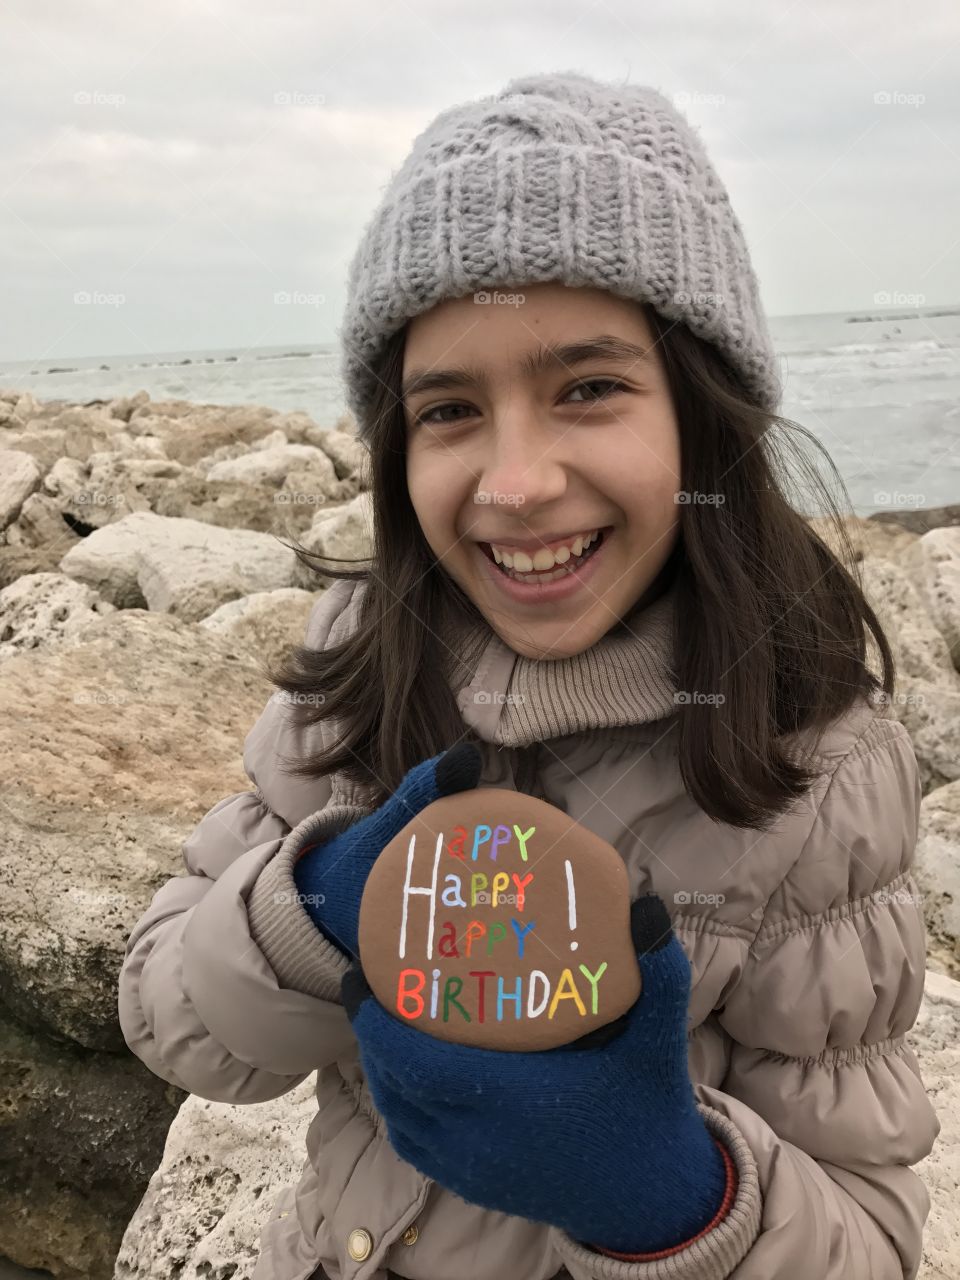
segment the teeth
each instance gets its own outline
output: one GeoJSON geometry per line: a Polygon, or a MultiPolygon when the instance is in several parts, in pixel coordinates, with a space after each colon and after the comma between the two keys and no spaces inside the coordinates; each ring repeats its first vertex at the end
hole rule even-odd
{"type": "Polygon", "coordinates": [[[546,572],[558,565],[563,565],[571,556],[575,558],[581,555],[599,536],[599,530],[595,530],[586,535],[578,535],[570,545],[564,544],[555,549],[541,548],[531,557],[527,552],[520,550],[513,552],[490,544],[496,562],[521,573],[529,573],[533,571],[546,572]]]}

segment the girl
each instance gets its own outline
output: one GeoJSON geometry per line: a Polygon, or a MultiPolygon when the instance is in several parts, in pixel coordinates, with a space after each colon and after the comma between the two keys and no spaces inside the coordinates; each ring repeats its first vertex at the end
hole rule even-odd
{"type": "MultiPolygon", "coordinates": [[[[333,579],[244,748],[251,789],[220,801],[183,845],[187,873],[163,886],[132,933],[120,979],[119,1012],[127,1044],[160,1077],[207,1098],[241,1104],[277,1097],[317,1071],[317,1106],[299,1186],[284,1191],[263,1234],[254,1279],[573,1280],[899,1280],[916,1275],[929,1199],[915,1171],[940,1131],[907,1038],[922,999],[926,937],[912,872],[921,791],[909,735],[882,710],[895,685],[890,647],[854,576],[786,498],[787,473],[773,440],[779,392],[776,364],[741,228],[696,134],[660,93],[569,73],[516,79],[498,99],[448,109],[417,139],[365,233],[351,268],[343,344],[348,397],[371,453],[375,551],[367,571],[322,568],[333,579]],[[388,1014],[374,999],[355,960],[358,902],[372,861],[410,817],[440,795],[477,785],[520,789],[548,801],[616,848],[629,872],[642,996],[610,1032],[541,1053],[499,1053],[440,1042],[388,1014]]],[[[828,492],[807,466],[834,519],[842,558],[855,560],[828,492]]]]}

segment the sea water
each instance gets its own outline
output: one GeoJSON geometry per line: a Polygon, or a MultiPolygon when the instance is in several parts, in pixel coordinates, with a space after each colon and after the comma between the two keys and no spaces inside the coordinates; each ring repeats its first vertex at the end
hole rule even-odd
{"type": "MultiPolygon", "coordinates": [[[[782,413],[814,434],[831,455],[858,515],[882,509],[939,506],[960,501],[960,305],[904,310],[881,305],[862,312],[772,317],[770,323],[785,389],[782,413]]],[[[285,411],[302,409],[323,425],[333,425],[345,407],[336,345],[310,343],[253,349],[242,348],[0,363],[0,386],[27,389],[39,398],[85,402],[147,390],[153,399],[178,398],[207,403],[258,404],[285,411]]]]}

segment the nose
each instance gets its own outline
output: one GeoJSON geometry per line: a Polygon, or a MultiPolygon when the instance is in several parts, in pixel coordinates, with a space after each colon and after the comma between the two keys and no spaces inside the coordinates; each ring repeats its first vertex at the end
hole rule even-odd
{"type": "Polygon", "coordinates": [[[532,412],[504,414],[492,437],[489,455],[479,476],[478,491],[487,494],[485,501],[511,507],[516,513],[528,513],[561,497],[567,488],[567,473],[556,433],[539,427],[532,412]]]}

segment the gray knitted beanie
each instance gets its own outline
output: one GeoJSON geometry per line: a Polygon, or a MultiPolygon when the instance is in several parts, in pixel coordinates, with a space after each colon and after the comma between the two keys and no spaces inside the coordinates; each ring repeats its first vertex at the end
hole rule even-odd
{"type": "Polygon", "coordinates": [[[444,111],[419,135],[366,227],[348,272],[346,309],[339,333],[345,394],[362,439],[369,437],[371,401],[378,381],[371,368],[387,340],[411,318],[442,301],[497,287],[556,281],[572,286],[591,286],[649,304],[666,319],[680,321],[723,353],[760,406],[775,411],[781,394],[776,358],[740,222],[694,128],[664,95],[649,87],[602,83],[575,71],[514,78],[496,98],[462,103],[444,111]]]}

